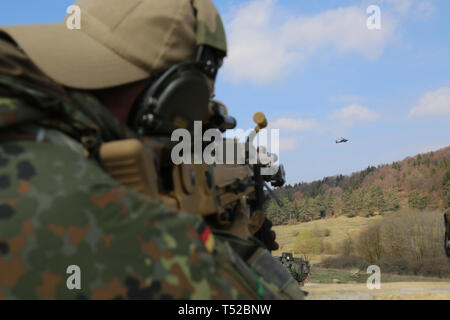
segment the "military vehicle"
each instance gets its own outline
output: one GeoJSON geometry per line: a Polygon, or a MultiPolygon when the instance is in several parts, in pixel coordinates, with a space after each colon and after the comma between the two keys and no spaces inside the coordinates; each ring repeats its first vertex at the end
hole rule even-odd
{"type": "Polygon", "coordinates": [[[281,256],[274,257],[279,260],[284,267],[290,272],[293,277],[299,284],[303,285],[308,276],[310,272],[310,266],[309,261],[302,258],[298,258],[294,257],[292,253],[283,252],[281,256]]]}

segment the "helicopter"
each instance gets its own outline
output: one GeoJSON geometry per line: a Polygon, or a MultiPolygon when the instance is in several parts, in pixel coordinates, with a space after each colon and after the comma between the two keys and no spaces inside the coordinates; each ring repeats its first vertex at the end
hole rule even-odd
{"type": "Polygon", "coordinates": [[[342,139],[336,140],[336,144],[345,143],[349,141],[349,140],[342,137],[340,138],[342,139]]]}

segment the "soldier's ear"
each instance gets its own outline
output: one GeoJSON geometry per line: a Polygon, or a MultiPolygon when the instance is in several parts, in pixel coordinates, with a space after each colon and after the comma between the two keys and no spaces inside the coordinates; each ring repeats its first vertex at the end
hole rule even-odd
{"type": "Polygon", "coordinates": [[[181,63],[173,66],[159,76],[143,93],[133,108],[128,121],[128,125],[142,135],[159,134],[167,134],[178,128],[193,130],[194,121],[207,121],[209,117],[209,102],[213,95],[214,83],[218,70],[222,64],[224,53],[208,46],[202,45],[198,47],[196,60],[181,63]]]}
{"type": "Polygon", "coordinates": [[[194,121],[206,121],[209,114],[209,103],[211,95],[211,88],[206,77],[197,67],[195,62],[187,62],[175,66],[171,68],[164,73],[144,91],[135,105],[130,115],[128,123],[130,127],[137,129],[139,133],[144,135],[157,134],[170,134],[174,129],[183,128],[193,131],[194,121]]]}

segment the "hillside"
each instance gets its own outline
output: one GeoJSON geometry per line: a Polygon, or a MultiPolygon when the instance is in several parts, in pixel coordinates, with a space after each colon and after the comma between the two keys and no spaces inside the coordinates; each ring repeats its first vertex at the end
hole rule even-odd
{"type": "MultiPolygon", "coordinates": [[[[295,240],[299,234],[307,230],[309,230],[320,234],[326,230],[327,234],[321,236],[326,246],[332,245],[334,248],[338,248],[345,239],[357,237],[362,231],[366,230],[370,223],[380,221],[381,217],[379,216],[368,218],[356,217],[351,219],[344,216],[342,216],[335,219],[324,219],[303,223],[287,225],[280,225],[273,228],[277,235],[277,241],[280,247],[279,250],[273,252],[273,255],[281,255],[281,252],[295,252],[294,247],[295,240]]],[[[312,258],[314,262],[320,261],[323,257],[319,255],[315,256],[309,254],[309,258],[312,258]]]]}
{"type": "Polygon", "coordinates": [[[401,161],[375,167],[371,166],[364,170],[347,176],[341,175],[329,177],[309,183],[300,183],[293,185],[288,185],[275,191],[284,203],[282,208],[278,207],[273,201],[268,204],[267,209],[268,215],[276,225],[310,221],[326,217],[335,217],[343,215],[348,217],[361,216],[369,217],[397,211],[403,208],[428,209],[443,209],[450,199],[450,146],[436,151],[409,157],[401,161]]]}

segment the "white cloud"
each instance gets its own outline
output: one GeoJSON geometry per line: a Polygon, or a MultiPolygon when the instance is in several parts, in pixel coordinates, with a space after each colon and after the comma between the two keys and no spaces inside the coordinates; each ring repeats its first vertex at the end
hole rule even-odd
{"type": "Polygon", "coordinates": [[[380,1],[381,5],[386,4],[392,7],[393,11],[396,13],[403,14],[407,14],[410,10],[413,5],[414,1],[418,2],[416,1],[418,0],[382,0],[380,1]]]}
{"type": "Polygon", "coordinates": [[[312,120],[305,120],[286,118],[281,118],[270,124],[271,128],[283,130],[302,131],[315,129],[319,127],[318,123],[316,121],[312,120]]]}
{"type": "Polygon", "coordinates": [[[444,87],[434,91],[430,91],[426,93],[412,109],[409,114],[410,117],[438,116],[450,116],[450,87],[444,87]]]}
{"type": "Polygon", "coordinates": [[[279,143],[279,151],[286,151],[286,152],[290,151],[294,151],[296,150],[298,146],[299,138],[290,137],[288,138],[280,138],[279,143]]]}
{"type": "MultiPolygon", "coordinates": [[[[412,15],[416,18],[422,19],[426,19],[432,16],[436,10],[433,0],[378,0],[377,4],[378,3],[385,9],[391,10],[393,14],[406,15],[412,15]]],[[[365,3],[369,3],[373,4],[373,0],[365,0],[365,3]]]]}
{"type": "Polygon", "coordinates": [[[258,82],[265,82],[271,79],[283,76],[292,62],[299,59],[298,54],[289,50],[279,37],[279,28],[271,28],[272,10],[274,5],[274,1],[267,1],[253,1],[242,6],[231,21],[227,26],[227,30],[229,45],[229,54],[224,65],[224,73],[226,77],[235,80],[239,80],[243,79],[258,82]]]}
{"type": "Polygon", "coordinates": [[[302,66],[309,59],[321,49],[327,50],[331,49],[339,53],[356,53],[368,59],[377,59],[382,53],[386,45],[392,38],[396,28],[396,22],[387,15],[382,17],[382,30],[368,30],[366,24],[367,16],[364,8],[356,6],[335,9],[309,16],[284,16],[282,7],[274,0],[254,0],[239,7],[227,25],[227,30],[230,50],[224,66],[224,73],[227,78],[234,81],[249,80],[258,83],[267,83],[282,77],[292,70],[302,66]]]}
{"type": "Polygon", "coordinates": [[[331,118],[340,120],[351,123],[360,122],[373,122],[377,120],[379,116],[376,112],[372,111],[368,108],[357,104],[353,104],[336,111],[331,115],[331,118]]]}
{"type": "Polygon", "coordinates": [[[261,146],[265,147],[268,152],[274,153],[278,155],[283,151],[287,152],[288,151],[293,151],[297,150],[299,142],[303,139],[299,136],[282,136],[281,132],[278,132],[278,135],[273,135],[270,131],[270,127],[262,130],[254,141],[254,146],[261,146]],[[263,137],[260,136],[263,132],[263,137]]]}

